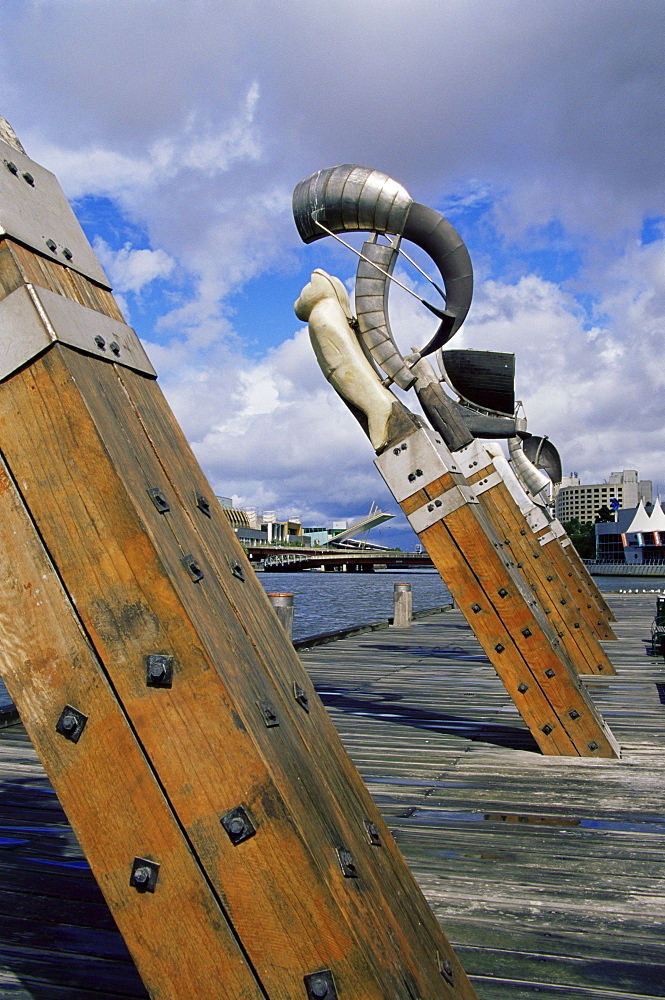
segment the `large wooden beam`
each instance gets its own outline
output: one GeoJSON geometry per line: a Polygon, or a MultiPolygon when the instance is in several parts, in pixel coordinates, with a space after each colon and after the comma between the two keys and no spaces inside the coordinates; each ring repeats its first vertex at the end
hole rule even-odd
{"type": "Polygon", "coordinates": [[[163,1000],[358,998],[365,1000],[473,1000],[476,995],[342,744],[156,384],[154,374],[133,331],[125,325],[103,276],[53,177],[16,149],[0,149],[17,172],[0,163],[0,351],[0,447],[3,463],[0,473],[0,670],[151,994],[163,1000]],[[19,209],[2,218],[6,190],[16,197],[19,209]],[[36,230],[29,223],[40,210],[44,216],[36,230]]]}
{"type": "Polygon", "coordinates": [[[613,757],[620,755],[618,745],[579,681],[574,665],[483,508],[460,468],[459,462],[436,433],[422,427],[376,457],[375,464],[401,506],[506,687],[542,751],[547,754],[613,757]]]}

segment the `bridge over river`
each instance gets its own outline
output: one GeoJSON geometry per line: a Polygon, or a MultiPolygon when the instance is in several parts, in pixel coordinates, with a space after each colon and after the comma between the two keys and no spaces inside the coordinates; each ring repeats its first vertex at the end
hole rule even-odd
{"type": "Polygon", "coordinates": [[[245,545],[248,556],[256,570],[268,570],[272,572],[286,571],[290,572],[310,570],[348,572],[373,572],[377,569],[402,569],[431,568],[433,564],[427,553],[380,549],[344,549],[267,545],[263,543],[255,546],[245,545]]]}

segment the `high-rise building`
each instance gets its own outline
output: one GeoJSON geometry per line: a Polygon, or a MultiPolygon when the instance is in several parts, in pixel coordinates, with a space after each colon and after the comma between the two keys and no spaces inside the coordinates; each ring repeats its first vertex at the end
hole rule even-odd
{"type": "Polygon", "coordinates": [[[621,472],[612,472],[607,482],[587,485],[582,485],[579,478],[575,473],[567,477],[563,477],[555,498],[555,514],[562,522],[576,519],[583,523],[593,523],[601,507],[617,507],[612,501],[618,502],[619,508],[636,508],[642,499],[647,503],[652,503],[652,481],[640,480],[636,470],[625,470],[621,472]]]}

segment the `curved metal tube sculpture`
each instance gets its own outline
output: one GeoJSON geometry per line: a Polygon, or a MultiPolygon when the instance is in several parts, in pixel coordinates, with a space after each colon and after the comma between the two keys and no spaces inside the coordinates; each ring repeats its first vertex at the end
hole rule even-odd
{"type": "Polygon", "coordinates": [[[445,344],[461,326],[469,310],[473,289],[472,265],[465,244],[453,226],[436,211],[414,201],[403,186],[381,171],[357,165],[344,164],[319,171],[297,184],[293,196],[293,211],[295,223],[302,240],[307,244],[329,235],[361,231],[398,237],[391,247],[371,241],[364,245],[357,277],[356,298],[360,338],[374,360],[400,388],[408,389],[415,381],[396,347],[387,316],[387,282],[391,278],[401,238],[409,240],[422,248],[431,257],[438,269],[445,289],[445,311],[421,298],[421,302],[442,320],[431,341],[418,352],[423,357],[445,344]]]}

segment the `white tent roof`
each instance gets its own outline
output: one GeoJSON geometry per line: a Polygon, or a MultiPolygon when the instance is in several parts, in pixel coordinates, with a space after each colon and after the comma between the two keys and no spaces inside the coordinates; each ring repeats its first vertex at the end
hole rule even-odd
{"type": "Polygon", "coordinates": [[[656,530],[661,530],[653,525],[645,507],[644,500],[641,499],[634,516],[630,524],[626,529],[626,534],[641,532],[650,532],[656,530]]]}
{"type": "Polygon", "coordinates": [[[658,497],[649,518],[649,522],[650,526],[648,530],[653,531],[665,532],[665,513],[662,508],[661,505],[660,497],[658,497]]]}

